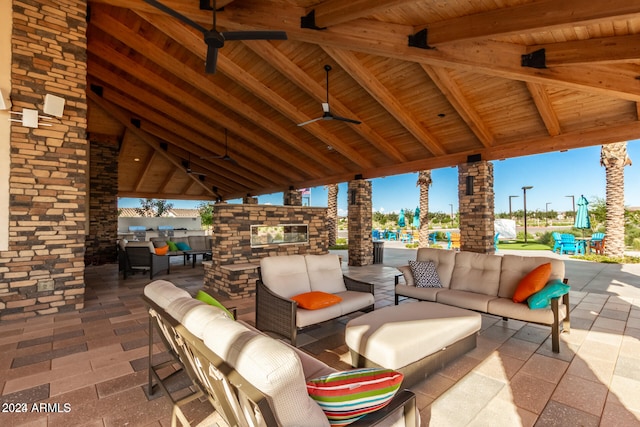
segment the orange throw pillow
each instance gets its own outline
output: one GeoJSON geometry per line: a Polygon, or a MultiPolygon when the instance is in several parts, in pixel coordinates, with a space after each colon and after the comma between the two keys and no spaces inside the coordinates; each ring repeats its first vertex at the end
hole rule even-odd
{"type": "Polygon", "coordinates": [[[343,299],[336,295],[319,291],[312,291],[310,292],[301,294],[291,297],[291,299],[297,302],[299,307],[310,310],[314,310],[324,308],[339,303],[343,299]]]}
{"type": "Polygon", "coordinates": [[[155,254],[158,255],[166,255],[170,246],[166,245],[164,246],[155,248],[155,254]]]}
{"type": "Polygon", "coordinates": [[[548,281],[551,273],[551,263],[546,263],[537,267],[526,275],[523,279],[521,279],[516,289],[512,298],[514,302],[518,303],[526,301],[528,297],[543,289],[548,281]]]}

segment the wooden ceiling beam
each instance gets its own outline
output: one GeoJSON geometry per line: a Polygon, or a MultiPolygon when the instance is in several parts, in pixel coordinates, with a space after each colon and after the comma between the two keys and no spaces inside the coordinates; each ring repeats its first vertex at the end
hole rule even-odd
{"type": "Polygon", "coordinates": [[[348,1],[340,0],[327,0],[308,9],[306,16],[313,11],[315,26],[321,29],[370,15],[411,2],[416,0],[352,0],[348,1]]]}
{"type": "Polygon", "coordinates": [[[438,156],[446,154],[445,150],[436,138],[426,129],[422,126],[419,122],[375,76],[359,61],[357,57],[348,51],[326,47],[323,49],[344,69],[349,73],[351,77],[355,80],[403,126],[416,138],[418,142],[424,146],[431,154],[438,156]]]}
{"type": "Polygon", "coordinates": [[[224,15],[224,25],[234,30],[264,28],[276,28],[286,31],[289,39],[340,49],[348,46],[349,50],[390,58],[505,78],[557,86],[591,93],[600,94],[633,101],[640,101],[640,86],[636,82],[637,71],[610,66],[592,67],[588,69],[578,66],[557,67],[553,69],[535,69],[521,66],[521,56],[527,52],[525,46],[486,40],[442,44],[436,49],[428,50],[407,46],[407,37],[414,33],[414,28],[407,26],[363,20],[358,20],[332,27],[324,31],[300,29],[295,20],[295,8],[282,10],[277,14],[270,13],[268,6],[252,5],[251,11],[231,6],[227,8],[224,15]]]}
{"type": "Polygon", "coordinates": [[[458,85],[453,79],[447,69],[432,67],[424,64],[420,64],[424,70],[469,127],[472,131],[485,147],[490,147],[495,141],[493,133],[485,126],[484,122],[477,112],[470,104],[460,89],[458,85]]]}
{"type": "MultiPolygon", "coordinates": [[[[326,88],[319,84],[289,59],[272,44],[266,41],[251,41],[245,45],[257,54],[264,60],[286,77],[290,81],[295,84],[302,90],[321,103],[326,101],[326,88]]],[[[396,146],[381,136],[365,122],[357,126],[352,126],[353,131],[359,134],[386,156],[401,162],[407,161],[407,159],[396,146]]],[[[331,102],[331,111],[345,117],[357,117],[356,113],[344,105],[339,99],[332,97],[331,102]]]]}
{"type": "MultiPolygon", "coordinates": [[[[169,155],[159,150],[159,141],[155,138],[147,134],[134,126],[126,114],[116,109],[112,104],[88,90],[87,95],[88,99],[94,102],[110,114],[117,120],[121,122],[127,129],[127,130],[135,135],[152,148],[153,150],[158,152],[162,155],[175,166],[182,168],[182,165],[177,162],[169,155]]],[[[213,191],[204,184],[197,180],[200,185],[210,194],[213,195],[213,191]]]]}
{"type": "Polygon", "coordinates": [[[551,44],[544,44],[532,45],[527,47],[527,53],[531,53],[543,49],[546,67],[550,67],[570,65],[607,64],[616,64],[622,62],[636,61],[640,59],[640,34],[619,36],[560,42],[551,44]]]}
{"type": "Polygon", "coordinates": [[[569,25],[576,26],[591,24],[604,20],[622,20],[640,13],[640,2],[625,0],[594,1],[586,2],[582,0],[541,0],[459,17],[415,27],[415,33],[426,28],[428,32],[427,42],[428,46],[437,46],[446,43],[465,40],[486,39],[535,32],[549,31],[569,25]]]}
{"type": "Polygon", "coordinates": [[[141,172],[139,176],[138,181],[136,184],[135,189],[136,191],[140,191],[147,175],[151,170],[151,166],[154,160],[158,155],[155,149],[151,151],[151,157],[146,160],[144,165],[141,165],[141,172]]]}
{"type": "Polygon", "coordinates": [[[558,136],[561,132],[561,126],[558,118],[554,110],[551,102],[544,86],[540,84],[527,82],[526,84],[529,91],[548,132],[552,136],[558,136]]]}
{"type": "MultiPolygon", "coordinates": [[[[249,108],[246,104],[227,92],[215,85],[201,72],[197,72],[181,63],[161,49],[148,42],[141,40],[137,34],[109,16],[104,14],[96,14],[96,18],[92,18],[92,24],[104,31],[108,31],[112,35],[146,56],[155,63],[164,67],[177,77],[196,87],[201,87],[203,92],[243,115],[260,127],[266,127],[272,134],[296,149],[298,154],[294,154],[289,150],[281,149],[267,140],[260,137],[254,132],[245,129],[241,126],[236,127],[233,132],[248,140],[259,142],[268,151],[279,156],[282,160],[288,162],[290,167],[297,170],[302,162],[307,166],[300,172],[321,176],[327,172],[304,160],[308,156],[318,163],[324,165],[328,163],[326,155],[312,148],[302,149],[304,145],[287,130],[272,123],[271,119],[263,114],[249,108]]],[[[113,62],[120,58],[120,67],[126,67],[130,75],[138,75],[145,72],[134,62],[115,51],[96,43],[95,47],[91,47],[91,51],[100,52],[113,62]]],[[[165,81],[155,85],[156,89],[183,103],[185,94],[174,94],[174,86],[165,81]]],[[[209,105],[201,100],[190,97],[190,105],[198,105],[200,111],[207,111],[209,116],[214,120],[219,115],[209,105]]],[[[140,80],[145,81],[144,77],[139,76],[140,80]]],[[[224,124],[220,124],[224,127],[230,127],[224,124]]]]}
{"type": "MultiPolygon", "coordinates": [[[[118,97],[116,104],[130,111],[136,111],[140,117],[151,122],[162,123],[166,134],[182,135],[184,139],[180,146],[189,148],[192,153],[198,156],[208,155],[210,152],[199,147],[210,143],[212,134],[222,136],[222,132],[212,128],[207,124],[197,121],[194,115],[176,105],[145,91],[127,80],[116,76],[96,63],[93,63],[89,74],[134,97],[120,97],[114,92],[105,91],[105,97],[118,97]],[[145,105],[152,105],[163,110],[166,116],[160,114],[155,110],[141,104],[133,100],[144,99],[148,101],[145,105]]],[[[237,176],[248,178],[257,183],[264,183],[266,179],[272,182],[279,182],[284,176],[273,172],[269,169],[254,165],[249,169],[226,164],[221,168],[227,171],[218,173],[221,178],[238,181],[237,176]]],[[[260,161],[267,160],[266,156],[252,150],[247,149],[247,154],[260,161]]],[[[242,125],[228,118],[225,124],[232,129],[241,129],[242,125]]],[[[244,157],[238,157],[244,164],[251,164],[250,160],[244,161],[244,157]]],[[[245,133],[251,133],[248,129],[245,133]]]]}
{"type": "MultiPolygon", "coordinates": [[[[217,60],[217,71],[223,73],[229,78],[269,105],[294,123],[301,123],[312,118],[299,111],[299,109],[253,76],[235,64],[224,55],[224,50],[219,50],[217,60]]],[[[206,46],[202,39],[202,35],[191,30],[183,25],[176,25],[173,19],[163,16],[140,14],[142,18],[147,20],[158,29],[190,50],[194,54],[204,60],[206,59],[206,46]]],[[[349,160],[360,167],[373,167],[372,162],[346,144],[341,142],[339,138],[325,129],[321,123],[314,123],[304,128],[327,146],[331,146],[349,160]]]]}
{"type": "MultiPolygon", "coordinates": [[[[177,142],[167,135],[167,140],[178,146],[190,146],[194,154],[204,157],[209,155],[212,136],[221,141],[224,139],[224,134],[203,123],[199,124],[194,115],[187,115],[183,110],[177,115],[167,114],[181,123],[189,123],[191,128],[198,127],[198,132],[186,133],[191,142],[185,144],[184,140],[177,142]]],[[[264,183],[264,179],[272,179],[276,183],[282,176],[272,175],[268,169],[257,168],[249,174],[242,164],[248,165],[252,162],[247,156],[254,158],[267,158],[253,149],[246,148],[233,157],[239,160],[238,166],[226,163],[221,168],[238,175],[250,179],[255,183],[264,183]]],[[[199,108],[201,113],[215,118],[217,112],[201,100],[183,93],[177,93],[174,87],[167,82],[146,80],[149,84],[160,93],[164,92],[168,96],[172,97],[177,103],[186,102],[192,107],[199,108]]],[[[118,53],[103,49],[99,51],[108,54],[113,64],[123,67],[126,73],[133,72],[135,77],[139,78],[149,75],[147,71],[120,57],[118,53]]],[[[242,125],[231,119],[226,119],[225,126],[231,128],[232,132],[238,130],[242,136],[249,137],[254,141],[261,141],[260,137],[247,129],[243,129],[242,125]]],[[[98,76],[102,79],[117,79],[117,76],[110,77],[111,73],[98,65],[91,70],[92,74],[98,76]]],[[[165,105],[165,111],[176,113],[176,106],[158,99],[157,103],[152,104],[156,106],[165,105]]],[[[134,86],[130,88],[141,97],[147,98],[151,95],[144,95],[140,89],[134,86]]],[[[281,156],[293,162],[299,159],[289,153],[285,153],[281,156]]],[[[167,133],[167,126],[172,122],[165,119],[157,123],[163,123],[164,133],[167,133]]],[[[187,126],[180,125],[180,134],[184,135],[184,130],[187,126]]],[[[170,133],[178,133],[177,129],[170,133]]],[[[310,164],[309,169],[314,169],[310,164]]],[[[156,132],[156,136],[162,135],[156,132]]]]}
{"type": "MultiPolygon", "coordinates": [[[[388,176],[442,168],[465,163],[469,155],[481,154],[483,160],[492,161],[528,155],[567,150],[612,143],[621,141],[638,139],[640,132],[640,121],[636,122],[610,126],[598,126],[590,129],[566,133],[555,137],[536,138],[513,143],[449,154],[443,156],[421,159],[405,163],[375,168],[370,170],[363,171],[362,175],[364,179],[369,179],[384,176],[388,176]]],[[[300,188],[317,186],[329,182],[343,182],[351,180],[353,176],[344,175],[328,176],[321,181],[305,181],[294,184],[300,188]]]]}

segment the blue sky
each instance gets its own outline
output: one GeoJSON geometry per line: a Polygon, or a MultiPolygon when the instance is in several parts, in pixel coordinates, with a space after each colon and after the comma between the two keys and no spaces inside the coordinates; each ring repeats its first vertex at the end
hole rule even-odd
{"type": "MultiPolygon", "coordinates": [[[[572,200],[566,195],[573,195],[576,201],[583,194],[590,202],[597,198],[605,199],[605,168],[600,166],[600,145],[578,149],[509,159],[494,162],[494,176],[495,208],[496,212],[509,212],[509,195],[520,196],[512,199],[512,210],[516,211],[523,208],[522,186],[534,186],[527,193],[527,211],[544,210],[549,202],[549,210],[568,211],[572,210],[572,200]]],[[[373,199],[373,210],[385,212],[398,212],[403,208],[415,209],[419,203],[419,190],[416,186],[417,173],[372,179],[373,199]]],[[[429,211],[450,213],[452,203],[454,211],[458,211],[457,187],[458,171],[456,167],[432,170],[432,184],[429,194],[429,211]]],[[[640,140],[628,141],[627,148],[629,157],[637,164],[625,167],[625,205],[640,207],[640,165],[640,140]]],[[[323,187],[311,188],[311,206],[327,206],[327,190],[323,187]]],[[[340,216],[347,213],[347,183],[340,183],[339,187],[338,206],[340,216]]],[[[270,195],[259,196],[259,203],[282,204],[283,199],[282,192],[270,195]]],[[[194,208],[199,202],[172,200],[175,208],[194,208]]],[[[119,207],[139,207],[139,199],[120,199],[119,207]]]]}

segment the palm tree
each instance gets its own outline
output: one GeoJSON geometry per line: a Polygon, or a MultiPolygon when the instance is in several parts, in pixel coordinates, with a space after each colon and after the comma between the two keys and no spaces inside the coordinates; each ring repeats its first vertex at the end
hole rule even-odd
{"type": "Polygon", "coordinates": [[[338,184],[327,185],[328,189],[328,198],[327,221],[328,234],[329,246],[333,246],[336,244],[337,236],[338,212],[337,208],[338,202],[338,184]]]}
{"type": "Polygon", "coordinates": [[[625,245],[624,242],[625,233],[624,224],[624,167],[632,163],[627,154],[627,142],[622,142],[602,145],[600,164],[605,167],[606,179],[606,234],[607,232],[605,251],[606,255],[614,257],[623,257],[625,245]]]}
{"type": "Polygon", "coordinates": [[[420,211],[419,246],[422,247],[427,247],[428,245],[429,228],[428,219],[428,205],[429,199],[428,195],[429,191],[429,187],[432,183],[431,172],[430,170],[424,170],[419,172],[416,184],[420,188],[419,205],[420,211]]]}

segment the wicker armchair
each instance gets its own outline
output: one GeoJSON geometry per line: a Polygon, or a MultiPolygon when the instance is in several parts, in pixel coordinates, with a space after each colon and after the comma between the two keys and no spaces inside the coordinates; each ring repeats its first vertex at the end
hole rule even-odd
{"type": "Polygon", "coordinates": [[[157,255],[154,252],[153,244],[150,242],[130,242],[125,246],[126,264],[123,273],[125,279],[136,271],[141,270],[145,272],[148,271],[151,279],[157,274],[165,269],[169,274],[169,257],[157,255]]]}
{"type": "MultiPolygon", "coordinates": [[[[374,309],[374,288],[373,284],[360,281],[342,275],[338,257],[330,254],[321,256],[313,255],[302,256],[300,255],[264,258],[261,262],[261,266],[258,270],[259,278],[256,283],[256,326],[259,330],[275,333],[289,339],[292,345],[296,346],[297,335],[298,331],[310,325],[333,319],[356,311],[369,312],[374,309]],[[333,292],[345,299],[342,303],[342,309],[338,306],[334,306],[313,311],[314,315],[313,323],[309,322],[308,315],[304,319],[300,319],[300,310],[309,311],[298,307],[297,303],[289,298],[305,291],[300,285],[305,279],[304,274],[306,270],[294,272],[293,276],[296,283],[296,291],[280,283],[271,283],[263,277],[265,262],[270,268],[276,258],[285,259],[279,262],[283,265],[291,266],[295,270],[296,266],[305,265],[305,259],[311,262],[319,262],[335,266],[333,256],[337,265],[337,270],[333,268],[333,279],[342,281],[345,292],[333,292]],[[347,300],[349,304],[343,304],[347,300]]],[[[315,275],[330,282],[322,272],[310,270],[309,275],[315,275]]],[[[307,290],[318,290],[316,285],[307,290]]],[[[332,290],[327,288],[327,293],[332,290]]],[[[284,272],[286,277],[288,272],[284,272]]]]}

